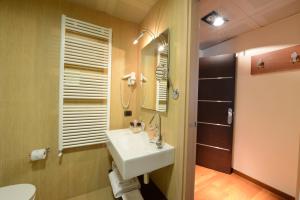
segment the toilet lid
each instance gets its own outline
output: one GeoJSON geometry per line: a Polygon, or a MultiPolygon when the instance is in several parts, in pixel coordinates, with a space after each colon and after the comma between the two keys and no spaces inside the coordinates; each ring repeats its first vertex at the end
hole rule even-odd
{"type": "Polygon", "coordinates": [[[19,184],[15,185],[8,186],[2,187],[0,187],[0,199],[3,200],[14,200],[12,199],[21,200],[32,200],[35,195],[36,189],[34,185],[28,184],[19,184]]]}

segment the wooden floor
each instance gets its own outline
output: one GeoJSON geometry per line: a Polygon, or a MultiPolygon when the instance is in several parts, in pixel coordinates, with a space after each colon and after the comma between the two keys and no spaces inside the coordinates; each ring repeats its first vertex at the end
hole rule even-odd
{"type": "Polygon", "coordinates": [[[235,174],[234,173],[230,175],[218,172],[213,170],[198,166],[196,166],[195,183],[195,200],[283,200],[274,194],[251,182],[235,174]]]}

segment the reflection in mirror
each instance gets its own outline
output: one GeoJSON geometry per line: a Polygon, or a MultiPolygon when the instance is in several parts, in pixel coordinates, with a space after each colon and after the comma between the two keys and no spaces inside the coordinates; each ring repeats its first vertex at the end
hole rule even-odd
{"type": "Polygon", "coordinates": [[[141,65],[142,63],[141,70],[142,101],[142,107],[146,109],[155,110],[161,112],[167,112],[168,92],[168,82],[169,60],[169,30],[163,32],[160,36],[153,40],[146,46],[142,50],[141,65]]]}

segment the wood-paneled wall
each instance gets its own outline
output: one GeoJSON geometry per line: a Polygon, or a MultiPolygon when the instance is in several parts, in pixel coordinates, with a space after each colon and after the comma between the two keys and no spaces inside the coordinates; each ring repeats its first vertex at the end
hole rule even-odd
{"type": "MultiPolygon", "coordinates": [[[[58,143],[58,110],[60,42],[60,20],[63,13],[71,17],[108,27],[112,27],[113,31],[112,81],[111,118],[111,128],[125,128],[131,118],[125,119],[120,102],[120,93],[119,89],[120,77],[125,73],[137,70],[137,48],[132,45],[132,39],[138,34],[138,25],[120,20],[99,12],[87,9],[71,4],[67,4],[61,0],[25,0],[21,1],[15,0],[2,0],[0,4],[0,186],[21,183],[31,183],[37,186],[37,200],[62,200],[108,186],[107,172],[110,167],[110,157],[104,145],[77,149],[65,153],[61,161],[57,157],[58,143]],[[51,147],[48,160],[34,163],[30,162],[28,156],[32,149],[51,147]]],[[[134,114],[132,118],[136,118],[136,103],[134,97],[131,106],[134,114]]]]}
{"type": "MultiPolygon", "coordinates": [[[[175,87],[179,89],[180,93],[180,96],[178,100],[174,100],[169,97],[167,114],[162,114],[162,134],[163,140],[170,144],[175,146],[176,151],[175,156],[175,164],[173,165],[156,171],[151,174],[152,179],[170,200],[176,200],[183,199],[183,178],[184,158],[185,126],[186,114],[185,110],[186,102],[186,80],[188,66],[187,65],[188,58],[187,53],[188,32],[187,28],[188,16],[188,6],[191,1],[173,0],[161,0],[152,8],[140,26],[145,27],[149,29],[157,35],[158,35],[168,29],[170,30],[170,76],[175,87]]],[[[140,115],[147,123],[154,113],[155,112],[144,109],[140,109],[140,115]]],[[[142,48],[150,42],[151,38],[149,37],[144,37],[144,39],[139,46],[142,48]]]]}

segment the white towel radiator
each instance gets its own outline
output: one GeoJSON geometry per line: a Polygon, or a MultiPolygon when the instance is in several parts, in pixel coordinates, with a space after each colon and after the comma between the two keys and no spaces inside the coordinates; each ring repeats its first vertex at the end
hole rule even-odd
{"type": "Polygon", "coordinates": [[[67,17],[62,15],[61,40],[60,82],[59,117],[59,155],[61,155],[64,149],[104,143],[107,141],[106,132],[109,128],[110,112],[110,92],[111,70],[112,34],[111,29],[67,17]]]}
{"type": "MultiPolygon", "coordinates": [[[[160,112],[166,112],[167,110],[168,85],[168,81],[166,80],[159,80],[161,81],[156,81],[156,110],[160,112]]],[[[158,64],[162,69],[167,71],[168,73],[168,61],[169,57],[168,52],[168,45],[166,45],[163,51],[158,53],[157,60],[158,64]]],[[[168,78],[167,76],[166,78],[168,78]]]]}

